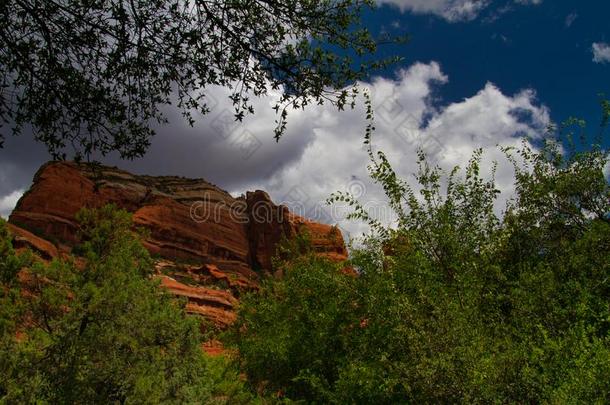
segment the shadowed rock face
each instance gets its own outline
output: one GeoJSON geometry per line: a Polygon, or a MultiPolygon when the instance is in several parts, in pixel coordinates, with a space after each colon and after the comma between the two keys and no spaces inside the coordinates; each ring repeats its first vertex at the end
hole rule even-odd
{"type": "Polygon", "coordinates": [[[11,228],[22,246],[28,245],[48,258],[67,252],[78,242],[78,226],[74,218],[82,207],[93,208],[112,203],[133,213],[134,224],[147,229],[150,234],[144,244],[152,254],[160,258],[157,263],[156,270],[164,286],[177,295],[188,298],[187,311],[201,315],[221,328],[229,325],[235,318],[234,310],[240,291],[256,289],[260,273],[273,272],[272,263],[278,244],[284,237],[292,238],[305,231],[310,237],[315,251],[334,260],[344,260],[347,254],[340,231],[328,225],[316,223],[290,213],[286,207],[275,205],[264,191],[248,192],[245,197],[236,198],[204,180],[168,176],[158,177],[134,175],[112,167],[81,165],[68,162],[50,162],[41,167],[35,176],[32,187],[20,200],[10,217],[11,228]]]}

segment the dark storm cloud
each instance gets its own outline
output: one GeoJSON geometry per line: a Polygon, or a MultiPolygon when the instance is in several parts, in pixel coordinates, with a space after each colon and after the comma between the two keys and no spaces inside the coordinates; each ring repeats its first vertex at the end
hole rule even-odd
{"type": "Polygon", "coordinates": [[[289,130],[279,142],[274,142],[273,133],[275,114],[268,103],[256,107],[256,116],[246,117],[242,123],[235,122],[228,102],[223,102],[208,115],[199,117],[195,126],[191,127],[176,113],[171,114],[170,119],[171,125],[159,128],[145,157],[132,161],[124,161],[115,156],[99,159],[104,163],[118,166],[133,172],[154,175],[178,175],[188,177],[203,178],[227,190],[246,191],[242,189],[248,184],[265,179],[291,162],[299,159],[305,147],[312,138],[311,129],[296,117],[289,122],[289,130]]]}
{"type": "MultiPolygon", "coordinates": [[[[293,161],[298,160],[312,137],[311,123],[294,115],[289,123],[289,130],[278,144],[273,137],[274,122],[277,117],[271,107],[270,98],[254,100],[257,115],[246,117],[242,123],[235,122],[226,90],[219,88],[212,88],[208,91],[213,100],[217,100],[215,108],[206,116],[196,116],[196,125],[190,127],[176,110],[168,110],[167,115],[171,124],[155,127],[157,134],[152,140],[151,147],[143,158],[132,160],[122,160],[116,155],[95,158],[103,163],[141,174],[158,175],[174,175],[205,179],[229,191],[244,192],[247,185],[266,179],[293,161]]],[[[41,165],[50,159],[45,146],[35,141],[31,133],[25,133],[17,137],[8,137],[4,149],[0,149],[0,200],[18,190],[27,190],[35,173],[41,165]]]]}
{"type": "Polygon", "coordinates": [[[30,132],[16,137],[9,135],[6,139],[4,148],[0,150],[0,198],[14,191],[28,188],[35,173],[40,166],[50,158],[45,147],[41,144],[34,141],[30,132]]]}

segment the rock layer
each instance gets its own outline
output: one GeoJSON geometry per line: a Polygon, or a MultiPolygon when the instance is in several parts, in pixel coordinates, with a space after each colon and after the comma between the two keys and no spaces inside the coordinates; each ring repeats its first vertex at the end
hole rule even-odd
{"type": "Polygon", "coordinates": [[[342,260],[348,257],[341,234],[335,227],[313,222],[293,214],[284,206],[274,204],[264,191],[248,192],[245,197],[236,198],[205,180],[168,176],[157,177],[136,175],[112,167],[84,165],[68,162],[50,162],[41,167],[35,176],[32,187],[19,201],[9,220],[19,243],[33,248],[49,259],[78,243],[78,225],[75,220],[76,213],[83,207],[94,208],[112,203],[133,213],[134,224],[148,230],[149,236],[144,243],[150,252],[161,259],[156,266],[163,285],[175,294],[188,298],[187,311],[201,315],[221,328],[229,325],[235,318],[234,310],[240,291],[255,289],[260,274],[273,272],[272,259],[281,240],[307,233],[316,252],[335,260],[342,260]]]}

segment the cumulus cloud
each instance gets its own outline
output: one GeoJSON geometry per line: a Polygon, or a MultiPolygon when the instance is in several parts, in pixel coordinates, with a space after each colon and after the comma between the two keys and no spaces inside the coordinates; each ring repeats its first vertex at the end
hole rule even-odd
{"type": "Polygon", "coordinates": [[[7,219],[10,214],[15,206],[20,197],[23,195],[24,190],[16,190],[11,193],[0,198],[0,217],[7,219]]]}
{"type": "Polygon", "coordinates": [[[596,63],[610,63],[610,44],[600,42],[592,43],[593,61],[596,63]]]}
{"type": "Polygon", "coordinates": [[[480,11],[484,9],[489,3],[487,0],[378,0],[378,4],[388,4],[396,6],[402,11],[409,11],[418,14],[432,14],[437,15],[451,22],[460,21],[468,21],[477,17],[480,11]]]}
{"type": "MultiPolygon", "coordinates": [[[[381,5],[386,4],[396,6],[403,12],[408,11],[417,14],[430,14],[439,16],[450,22],[469,21],[476,19],[482,11],[491,4],[491,0],[377,0],[377,3],[381,5]]],[[[520,5],[538,5],[542,3],[542,0],[514,0],[514,3],[520,5]]],[[[502,8],[502,13],[512,9],[509,3],[502,8]]]]}
{"type": "Polygon", "coordinates": [[[515,0],[515,3],[519,4],[528,5],[537,5],[541,4],[543,0],[515,0]]]}
{"type": "MultiPolygon", "coordinates": [[[[417,149],[422,148],[432,161],[448,171],[456,165],[463,166],[475,149],[480,147],[485,150],[484,164],[489,175],[493,160],[498,162],[496,180],[504,201],[513,193],[513,172],[511,165],[496,145],[519,146],[522,141],[521,135],[539,136],[549,122],[549,111],[537,102],[533,90],[525,90],[511,96],[503,94],[496,86],[490,83],[473,96],[442,108],[435,106],[433,90],[449,80],[436,62],[426,64],[419,63],[399,72],[396,79],[378,78],[365,86],[371,93],[376,112],[376,130],[373,140],[374,150],[384,150],[399,175],[406,179],[413,179],[412,174],[417,171],[417,149]]],[[[269,191],[275,200],[285,202],[294,209],[318,220],[338,223],[348,234],[357,235],[367,229],[361,224],[344,221],[345,209],[325,206],[323,201],[334,191],[350,191],[355,193],[371,212],[381,220],[387,222],[393,219],[387,208],[382,190],[371,182],[367,172],[368,157],[363,144],[364,112],[362,107],[340,114],[332,114],[328,120],[321,119],[329,111],[327,107],[320,107],[303,113],[309,123],[310,139],[301,156],[266,180],[250,184],[252,188],[261,188],[269,191]]]]}

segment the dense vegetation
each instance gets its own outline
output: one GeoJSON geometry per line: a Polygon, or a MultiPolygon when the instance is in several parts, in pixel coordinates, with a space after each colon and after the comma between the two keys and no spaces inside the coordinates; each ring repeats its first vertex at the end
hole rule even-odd
{"type": "MultiPolygon", "coordinates": [[[[493,179],[483,176],[482,151],[477,151],[462,172],[457,168],[447,175],[420,155],[419,188],[412,188],[395,174],[383,153],[371,154],[370,175],[384,188],[398,222],[391,228],[376,222],[352,196],[338,193],[331,198],[354,206],[353,216],[369,222],[373,231],[352,254],[349,263],[332,263],[310,250],[306,237],[283,242],[275,263],[279,276],[263,281],[260,291],[242,297],[238,322],[223,338],[239,350],[233,361],[207,358],[202,352],[198,322],[183,313],[180,303],[166,294],[151,277],[153,265],[127,213],[109,206],[99,210],[83,210],[79,215],[83,243],[75,250],[79,257],[44,262],[27,252],[15,253],[5,223],[0,224],[0,403],[248,403],[252,402],[359,403],[610,403],[610,185],[603,171],[610,154],[597,146],[584,150],[549,141],[537,150],[525,142],[520,149],[504,149],[516,169],[515,194],[500,215],[494,205],[498,195],[493,179]]],[[[610,106],[605,103],[605,118],[610,117],[610,106]]],[[[369,145],[372,128],[365,139],[369,145]]]]}
{"type": "Polygon", "coordinates": [[[142,246],[138,235],[131,230],[130,215],[109,206],[97,211],[83,210],[80,215],[84,243],[78,248],[84,260],[55,260],[48,264],[34,259],[32,254],[16,254],[11,245],[11,239],[4,223],[0,222],[0,273],[2,285],[0,295],[0,403],[249,403],[250,396],[243,388],[237,373],[228,367],[225,361],[205,357],[200,347],[201,341],[198,320],[187,317],[179,304],[161,289],[150,276],[153,268],[149,254],[142,246]]]}
{"type": "Polygon", "coordinates": [[[370,222],[375,231],[354,254],[350,264],[360,275],[346,275],[341,266],[307,254],[296,256],[285,269],[284,278],[267,282],[259,294],[252,294],[243,301],[239,323],[232,337],[241,354],[241,363],[254,387],[292,399],[315,403],[578,403],[610,403],[610,187],[603,171],[609,154],[596,147],[586,151],[570,148],[564,151],[556,142],[549,142],[538,152],[524,144],[520,150],[504,150],[516,167],[516,194],[500,217],[493,209],[498,194],[493,179],[485,180],[481,172],[482,151],[477,151],[461,175],[458,169],[446,176],[437,168],[428,166],[422,153],[418,178],[421,189],[414,190],[396,176],[383,153],[372,155],[371,174],[384,188],[398,219],[396,228],[385,228],[370,217],[350,195],[336,194],[332,200],[348,202],[355,207],[353,216],[370,222]]]}

